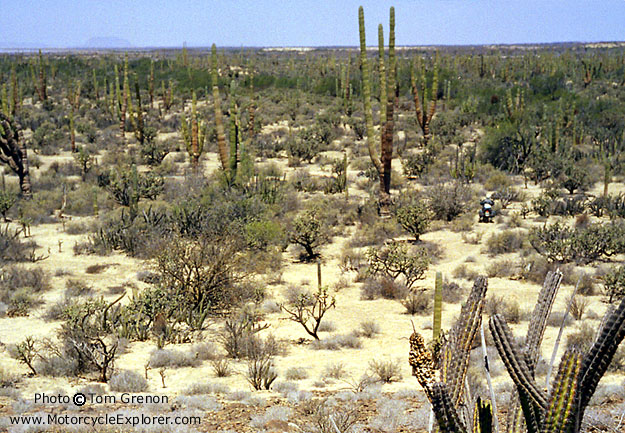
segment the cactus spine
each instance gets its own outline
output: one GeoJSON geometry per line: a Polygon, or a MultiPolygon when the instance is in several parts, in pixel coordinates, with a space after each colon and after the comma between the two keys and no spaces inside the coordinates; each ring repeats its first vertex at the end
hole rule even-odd
{"type": "MultiPolygon", "coordinates": [[[[364,11],[360,5],[359,12],[360,57],[362,70],[362,81],[368,151],[372,162],[377,170],[380,182],[379,201],[382,214],[388,214],[390,203],[390,190],[393,137],[393,114],[396,97],[395,78],[396,72],[395,45],[395,36],[394,32],[395,20],[394,7],[390,9],[389,61],[388,74],[381,74],[385,71],[384,62],[384,56],[380,55],[379,59],[381,79],[386,81],[387,85],[385,86],[386,94],[385,100],[380,101],[381,107],[386,103],[385,118],[379,120],[382,124],[381,139],[381,158],[378,157],[375,147],[375,134],[373,124],[373,116],[371,102],[371,88],[366,47],[364,11]]],[[[383,46],[383,40],[378,44],[383,46]]]]}
{"type": "Polygon", "coordinates": [[[214,43],[211,48],[211,59],[212,67],[211,71],[213,100],[215,113],[215,119],[219,154],[222,167],[228,178],[230,177],[230,171],[228,151],[226,143],[223,121],[221,107],[221,98],[219,92],[218,81],[217,58],[216,47],[214,43]]]}

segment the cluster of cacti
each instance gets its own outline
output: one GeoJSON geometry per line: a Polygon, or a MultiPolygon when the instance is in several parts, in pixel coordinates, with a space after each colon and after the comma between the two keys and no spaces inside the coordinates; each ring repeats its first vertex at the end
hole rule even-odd
{"type": "Polygon", "coordinates": [[[430,124],[435,113],[438,95],[438,67],[437,60],[435,60],[431,87],[427,88],[425,68],[424,63],[420,68],[417,60],[411,70],[411,86],[414,102],[417,122],[423,134],[423,140],[425,147],[431,137],[430,124]],[[417,69],[420,69],[420,90],[417,81],[417,69]]]}
{"type": "Polygon", "coordinates": [[[75,132],[75,112],[79,109],[80,103],[80,98],[81,84],[79,80],[75,86],[72,84],[69,85],[67,93],[67,99],[69,103],[70,107],[69,121],[70,133],[71,151],[76,153],[75,132]]]}
{"type": "Polygon", "coordinates": [[[517,90],[516,96],[513,97],[512,90],[509,89],[507,93],[505,108],[508,119],[515,122],[519,121],[523,114],[525,106],[524,96],[524,92],[520,87],[517,90]]]}
{"type": "Polygon", "coordinates": [[[583,79],[584,87],[587,87],[592,81],[600,72],[602,68],[602,62],[599,62],[598,67],[596,64],[582,60],[582,63],[584,71],[583,79]]]}
{"type": "Polygon", "coordinates": [[[391,201],[390,193],[391,175],[391,166],[393,150],[394,110],[397,99],[397,90],[395,81],[396,73],[395,40],[395,15],[394,8],[390,7],[389,65],[386,69],[382,25],[379,26],[379,61],[380,87],[380,112],[381,132],[380,136],[381,146],[380,158],[375,148],[375,133],[373,123],[373,112],[371,104],[371,87],[366,47],[364,11],[361,5],[359,12],[360,56],[362,72],[362,87],[367,137],[367,145],[370,158],[376,169],[380,180],[379,202],[381,213],[387,214],[391,201]]]}
{"type": "Polygon", "coordinates": [[[461,410],[469,407],[471,400],[470,396],[465,395],[465,381],[471,347],[481,324],[482,314],[487,287],[487,282],[485,278],[479,277],[476,281],[467,301],[463,306],[458,320],[450,332],[446,335],[440,335],[436,342],[433,352],[428,349],[422,336],[415,331],[410,338],[409,364],[411,365],[413,374],[418,379],[433,407],[441,432],[467,432],[466,425],[472,425],[471,418],[473,411],[461,410]]]}
{"type": "MultiPolygon", "coordinates": [[[[578,433],[580,429],[585,410],[601,378],[605,373],[619,345],[625,336],[625,299],[616,309],[609,311],[603,321],[592,348],[584,355],[577,349],[570,349],[562,356],[558,372],[552,384],[548,384],[550,391],[546,392],[536,382],[534,376],[547,320],[563,275],[559,272],[554,272],[547,275],[532,316],[523,348],[519,347],[503,317],[498,314],[490,318],[489,326],[496,348],[516,386],[516,397],[509,408],[508,432],[548,433],[553,432],[578,433]]],[[[491,432],[495,415],[488,405],[479,400],[474,406],[467,395],[463,401],[463,382],[472,341],[481,322],[481,311],[486,290],[486,281],[478,277],[467,303],[463,306],[461,314],[448,339],[441,343],[440,354],[436,357],[426,348],[423,338],[415,332],[410,338],[411,347],[409,361],[416,376],[433,406],[441,432],[457,433],[471,432],[491,432]],[[465,410],[470,406],[476,407],[472,414],[465,410]]]]}
{"type": "Polygon", "coordinates": [[[181,117],[181,133],[186,149],[190,156],[192,167],[197,170],[199,159],[203,151],[206,134],[206,128],[203,122],[199,118],[197,111],[197,100],[195,92],[193,92],[192,97],[191,114],[189,120],[184,116],[181,117]]]}
{"type": "Polygon", "coordinates": [[[4,114],[0,112],[0,162],[6,163],[9,167],[18,177],[22,196],[26,198],[30,198],[32,194],[29,172],[29,168],[26,145],[21,132],[21,128],[4,114]]]}

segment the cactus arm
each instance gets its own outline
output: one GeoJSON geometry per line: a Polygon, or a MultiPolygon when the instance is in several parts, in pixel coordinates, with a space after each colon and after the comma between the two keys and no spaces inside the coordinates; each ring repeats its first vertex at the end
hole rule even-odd
{"type": "Polygon", "coordinates": [[[216,129],[219,154],[222,168],[227,175],[229,174],[229,158],[224,129],[221,107],[221,98],[219,93],[218,80],[216,47],[214,43],[211,48],[211,59],[212,67],[211,71],[212,87],[214,105],[216,129]]]}
{"type": "Polygon", "coordinates": [[[472,345],[480,327],[482,316],[482,312],[487,289],[487,280],[483,277],[478,277],[468,298],[466,303],[462,306],[460,315],[458,320],[452,329],[448,340],[445,344],[441,366],[442,379],[448,386],[454,404],[458,405],[462,399],[464,383],[472,345]]]}
{"type": "Polygon", "coordinates": [[[588,353],[584,356],[581,369],[579,383],[579,389],[580,401],[577,416],[577,422],[581,423],[585,409],[596,389],[600,379],[605,373],[625,335],[625,297],[616,309],[611,312],[607,318],[603,327],[601,334],[588,353]]]}
{"type": "Polygon", "coordinates": [[[546,396],[536,385],[532,374],[527,362],[527,360],[514,340],[513,336],[504,319],[500,315],[496,315],[490,318],[489,327],[499,354],[503,361],[509,374],[516,385],[527,426],[528,432],[532,433],[537,431],[538,422],[547,406],[546,396]]]}
{"type": "Polygon", "coordinates": [[[435,282],[434,307],[433,320],[433,338],[435,342],[438,338],[441,330],[442,312],[442,273],[437,271],[435,282]]]}
{"type": "MultiPolygon", "coordinates": [[[[493,430],[493,421],[497,422],[496,421],[496,416],[493,416],[493,408],[488,401],[484,401],[479,397],[478,397],[474,407],[473,420],[473,433],[491,433],[493,430]]],[[[498,429],[494,430],[498,432],[498,429]]]]}
{"type": "Polygon", "coordinates": [[[383,28],[382,24],[379,24],[378,29],[378,37],[379,59],[379,69],[380,91],[380,121],[384,122],[386,118],[387,91],[386,74],[385,61],[383,28]]]}
{"type": "Polygon", "coordinates": [[[549,403],[541,431],[541,433],[564,433],[568,431],[574,419],[575,397],[577,392],[578,380],[578,375],[580,371],[582,359],[581,354],[575,351],[567,351],[561,361],[558,373],[554,381],[553,387],[553,391],[550,396],[549,403]]]}
{"type": "Polygon", "coordinates": [[[444,383],[436,383],[433,387],[433,397],[431,402],[437,419],[440,430],[443,433],[466,433],[467,429],[461,420],[444,383]]]}
{"type": "Polygon", "coordinates": [[[380,175],[383,171],[382,164],[376,153],[375,146],[373,120],[371,102],[371,89],[369,73],[369,67],[367,58],[365,32],[364,11],[362,5],[359,8],[359,24],[360,50],[362,74],[362,87],[364,103],[364,110],[367,136],[366,141],[370,158],[376,169],[380,175]]]}
{"type": "Polygon", "coordinates": [[[563,276],[559,270],[548,274],[545,280],[537,301],[536,305],[529,324],[526,342],[526,351],[530,357],[534,366],[538,358],[540,345],[542,341],[544,334],[548,317],[550,313],[563,276]]]}

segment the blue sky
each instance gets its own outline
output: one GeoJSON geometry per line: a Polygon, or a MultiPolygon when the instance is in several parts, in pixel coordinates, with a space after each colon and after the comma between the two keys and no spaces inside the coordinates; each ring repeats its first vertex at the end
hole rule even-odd
{"type": "Polygon", "coordinates": [[[395,5],[397,18],[396,31],[398,45],[519,43],[577,41],[625,41],[625,0],[405,0],[401,1],[301,0],[274,1],[260,0],[0,0],[0,48],[18,44],[53,47],[81,46],[92,37],[115,37],[125,39],[135,46],[181,46],[185,40],[188,46],[207,46],[214,42],[220,46],[301,46],[356,45],[358,41],[357,8],[364,5],[369,44],[376,44],[377,24],[381,22],[387,29],[389,5],[395,5]]]}

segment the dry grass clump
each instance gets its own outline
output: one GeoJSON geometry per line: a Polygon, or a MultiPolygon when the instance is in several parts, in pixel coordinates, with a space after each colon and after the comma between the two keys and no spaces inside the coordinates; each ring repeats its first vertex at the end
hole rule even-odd
{"type": "Polygon", "coordinates": [[[121,370],[112,375],[108,383],[111,390],[118,392],[142,392],[148,390],[148,384],[145,378],[139,373],[129,370],[121,370]]]}
{"type": "Polygon", "coordinates": [[[401,364],[400,360],[378,360],[380,361],[374,359],[369,362],[369,370],[375,378],[384,383],[390,383],[396,381],[402,380],[401,368],[401,364]]]}

